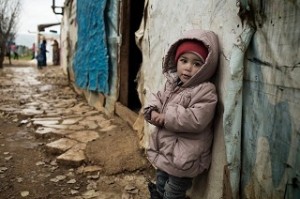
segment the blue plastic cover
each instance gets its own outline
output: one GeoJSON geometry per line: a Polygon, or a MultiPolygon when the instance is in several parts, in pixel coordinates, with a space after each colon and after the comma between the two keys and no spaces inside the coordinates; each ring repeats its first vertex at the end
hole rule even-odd
{"type": "Polygon", "coordinates": [[[108,78],[108,70],[109,68],[108,61],[107,44],[105,30],[104,14],[104,10],[106,6],[106,0],[91,1],[77,0],[77,12],[78,34],[77,46],[75,55],[74,64],[75,79],[76,85],[83,89],[100,92],[107,94],[109,89],[108,78]]]}

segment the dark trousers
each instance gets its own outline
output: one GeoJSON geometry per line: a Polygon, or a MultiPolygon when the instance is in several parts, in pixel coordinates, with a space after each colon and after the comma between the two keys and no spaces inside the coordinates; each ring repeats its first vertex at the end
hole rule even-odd
{"type": "Polygon", "coordinates": [[[157,170],[156,175],[156,187],[159,194],[163,199],[185,199],[186,193],[187,190],[192,187],[192,182],[193,178],[188,178],[186,177],[182,178],[170,175],[167,173],[161,170],[157,170]]]}

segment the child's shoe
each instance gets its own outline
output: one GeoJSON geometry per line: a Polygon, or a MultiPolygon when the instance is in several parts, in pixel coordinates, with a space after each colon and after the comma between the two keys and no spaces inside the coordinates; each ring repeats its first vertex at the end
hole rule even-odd
{"type": "Polygon", "coordinates": [[[156,189],[156,185],[150,181],[148,183],[148,189],[150,193],[150,199],[162,199],[162,197],[160,197],[160,196],[156,189]]]}

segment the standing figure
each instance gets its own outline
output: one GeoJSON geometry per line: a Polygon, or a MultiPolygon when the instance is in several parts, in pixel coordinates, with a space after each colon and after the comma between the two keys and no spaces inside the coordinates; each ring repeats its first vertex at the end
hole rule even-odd
{"type": "Polygon", "coordinates": [[[11,62],[11,51],[10,42],[6,45],[5,54],[7,56],[9,63],[9,65],[13,64],[11,62]]]}
{"type": "Polygon", "coordinates": [[[12,51],[14,56],[13,57],[13,58],[18,60],[19,58],[18,51],[17,53],[18,48],[16,44],[14,42],[11,46],[11,51],[12,51]]]}
{"type": "Polygon", "coordinates": [[[58,40],[54,40],[52,46],[53,55],[53,59],[52,62],[53,60],[53,65],[59,65],[59,52],[60,54],[59,49],[59,45],[57,41],[58,40]]]}
{"type": "Polygon", "coordinates": [[[40,46],[39,51],[37,58],[38,63],[38,67],[40,70],[43,66],[47,66],[47,60],[46,53],[48,52],[46,48],[46,43],[47,45],[46,39],[43,39],[43,40],[40,46]]]}
{"type": "Polygon", "coordinates": [[[35,59],[35,55],[36,47],[34,42],[32,45],[31,52],[32,50],[32,59],[35,59]]]}
{"type": "Polygon", "coordinates": [[[211,151],[213,136],[213,122],[216,106],[218,99],[215,85],[210,81],[217,68],[219,51],[217,35],[211,31],[197,30],[191,30],[186,32],[183,36],[172,45],[166,54],[163,65],[163,72],[167,79],[163,89],[153,94],[144,110],[144,116],[146,121],[155,126],[154,131],[150,134],[149,147],[146,149],[147,157],[152,164],[156,169],[156,185],[151,182],[148,185],[150,193],[152,199],[182,199],[186,198],[186,191],[192,187],[192,182],[193,178],[209,169],[211,158],[211,151]]]}

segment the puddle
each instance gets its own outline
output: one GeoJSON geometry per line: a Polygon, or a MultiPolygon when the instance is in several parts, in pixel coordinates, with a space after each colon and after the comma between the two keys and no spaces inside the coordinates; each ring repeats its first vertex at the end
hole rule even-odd
{"type": "Polygon", "coordinates": [[[34,136],[32,135],[30,135],[30,133],[26,131],[19,131],[15,133],[10,133],[8,138],[6,138],[6,141],[11,142],[18,145],[20,147],[27,149],[33,149],[39,146],[41,144],[38,142],[33,142],[34,138],[34,136]]]}

